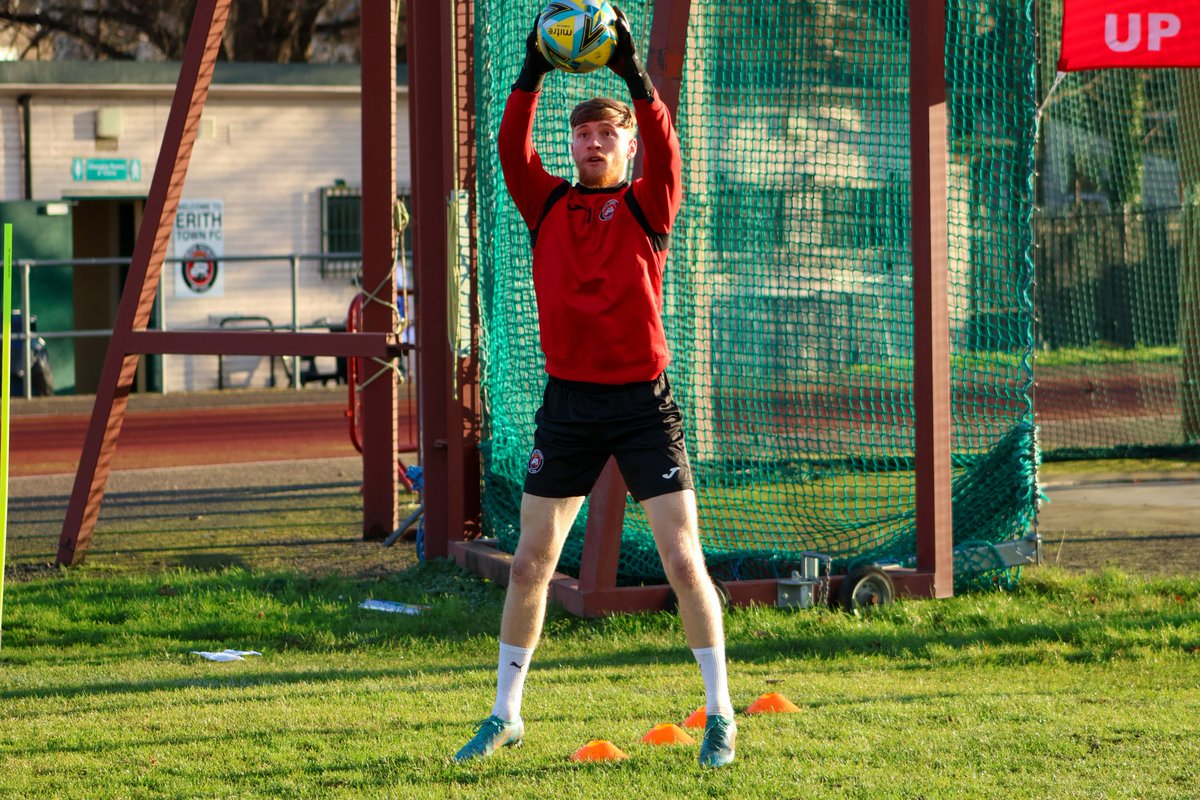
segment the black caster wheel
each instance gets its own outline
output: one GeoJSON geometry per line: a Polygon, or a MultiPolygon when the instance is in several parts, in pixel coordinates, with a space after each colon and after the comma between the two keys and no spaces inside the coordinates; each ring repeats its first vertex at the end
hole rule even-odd
{"type": "Polygon", "coordinates": [[[884,570],[876,566],[860,566],[851,570],[841,583],[838,592],[838,603],[845,611],[850,612],[869,607],[885,605],[894,599],[895,591],[893,582],[884,570]]]}

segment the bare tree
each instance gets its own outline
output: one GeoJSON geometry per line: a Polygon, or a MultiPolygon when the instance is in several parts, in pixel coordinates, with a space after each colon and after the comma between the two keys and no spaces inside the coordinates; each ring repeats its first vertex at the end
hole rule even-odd
{"type": "MultiPolygon", "coordinates": [[[[129,60],[180,60],[197,0],[6,0],[0,8],[0,46],[15,51],[16,58],[46,60],[59,58],[129,60]]],[[[360,0],[233,0],[222,48],[224,60],[254,62],[355,62],[360,58],[360,0]]],[[[398,35],[398,60],[405,61],[404,6],[401,2],[401,29],[398,35]]]]}

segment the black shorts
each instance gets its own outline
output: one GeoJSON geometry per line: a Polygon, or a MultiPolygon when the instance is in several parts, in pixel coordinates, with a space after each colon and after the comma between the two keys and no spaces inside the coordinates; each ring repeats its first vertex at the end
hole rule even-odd
{"type": "Polygon", "coordinates": [[[609,457],[614,456],[630,493],[637,501],[694,487],[685,445],[681,415],[665,373],[652,381],[615,385],[584,383],[549,378],[541,408],[537,411],[534,448],[530,456],[524,487],[526,493],[549,498],[588,496],[609,457]]]}

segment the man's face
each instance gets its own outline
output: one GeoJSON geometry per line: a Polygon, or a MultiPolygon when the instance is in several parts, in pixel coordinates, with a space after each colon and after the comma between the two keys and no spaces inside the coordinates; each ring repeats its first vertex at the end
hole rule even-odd
{"type": "Polygon", "coordinates": [[[621,183],[626,178],[628,161],[636,153],[637,142],[631,130],[618,127],[604,120],[581,123],[572,130],[571,152],[579,173],[579,182],[588,188],[607,188],[621,183]]]}

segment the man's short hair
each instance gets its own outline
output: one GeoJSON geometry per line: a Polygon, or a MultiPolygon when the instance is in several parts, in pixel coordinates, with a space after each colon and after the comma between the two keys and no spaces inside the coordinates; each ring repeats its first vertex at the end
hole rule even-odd
{"type": "Polygon", "coordinates": [[[616,99],[597,97],[580,103],[572,110],[569,121],[571,129],[588,122],[601,121],[608,121],[619,129],[634,130],[636,126],[635,118],[632,110],[628,104],[616,99]]]}

